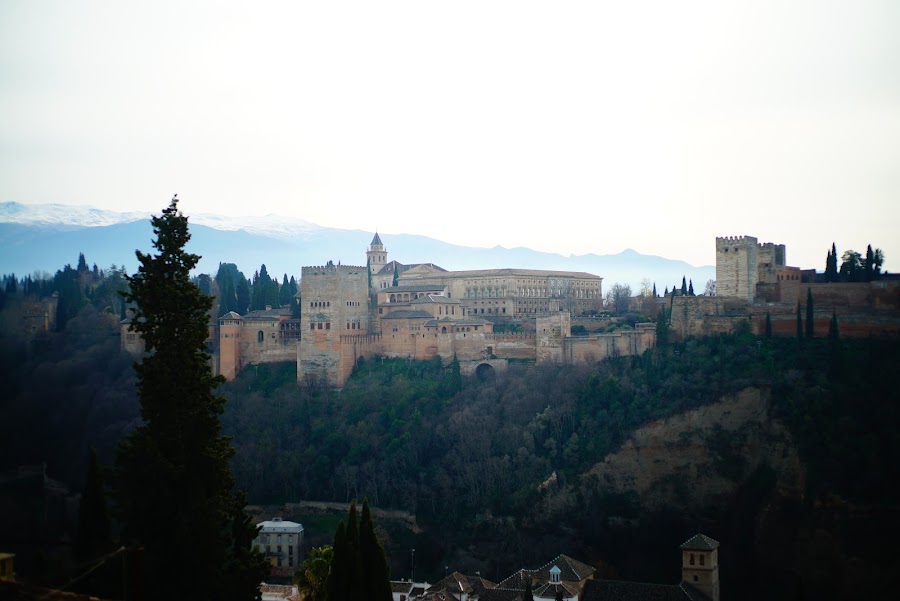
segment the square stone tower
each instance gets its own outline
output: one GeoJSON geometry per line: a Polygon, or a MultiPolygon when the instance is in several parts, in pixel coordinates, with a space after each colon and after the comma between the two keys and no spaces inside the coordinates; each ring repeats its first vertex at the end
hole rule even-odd
{"type": "Polygon", "coordinates": [[[716,282],[717,296],[740,298],[752,302],[754,298],[759,273],[758,260],[758,243],[756,237],[746,236],[739,237],[716,237],[716,282]]]}
{"type": "Polygon", "coordinates": [[[718,554],[719,542],[703,534],[697,534],[680,546],[682,553],[682,581],[691,585],[705,594],[713,601],[720,601],[720,590],[718,564],[718,554]]]}

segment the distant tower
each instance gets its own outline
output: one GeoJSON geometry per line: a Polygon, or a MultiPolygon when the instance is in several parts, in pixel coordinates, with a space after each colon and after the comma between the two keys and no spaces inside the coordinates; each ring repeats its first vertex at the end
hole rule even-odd
{"type": "Polygon", "coordinates": [[[367,256],[370,273],[373,275],[379,272],[387,263],[387,252],[382,242],[378,233],[376,232],[367,252],[367,256]]]}
{"type": "Polygon", "coordinates": [[[752,303],[754,299],[759,274],[758,267],[758,246],[756,238],[749,236],[740,237],[716,237],[716,296],[740,298],[752,303]]]}
{"type": "Polygon", "coordinates": [[[233,311],[222,316],[219,320],[219,334],[218,373],[228,380],[233,380],[241,369],[241,347],[242,317],[233,311]]]}
{"type": "Polygon", "coordinates": [[[718,552],[719,542],[702,534],[697,534],[680,546],[682,553],[682,581],[691,585],[705,594],[713,601],[719,601],[720,597],[718,562],[718,552]]]}

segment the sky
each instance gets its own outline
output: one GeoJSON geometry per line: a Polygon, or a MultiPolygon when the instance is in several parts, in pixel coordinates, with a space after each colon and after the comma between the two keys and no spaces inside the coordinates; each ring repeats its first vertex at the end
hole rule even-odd
{"type": "Polygon", "coordinates": [[[519,246],[564,254],[616,253],[628,248],[702,265],[715,264],[715,236],[749,235],[787,245],[787,264],[822,269],[831,244],[864,252],[867,243],[883,249],[889,271],[900,266],[900,225],[900,1],[611,2],[449,1],[307,2],[93,2],[6,0],[0,2],[0,201],[92,205],[103,209],[160,211],[177,192],[185,213],[292,216],[328,227],[419,234],[470,247],[519,246]]]}

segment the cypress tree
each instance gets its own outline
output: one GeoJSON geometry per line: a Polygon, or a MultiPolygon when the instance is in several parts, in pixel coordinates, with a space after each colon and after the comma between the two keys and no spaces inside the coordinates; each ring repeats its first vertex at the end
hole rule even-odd
{"type": "Polygon", "coordinates": [[[367,499],[364,499],[362,510],[359,533],[360,562],[363,574],[364,594],[363,599],[377,601],[390,601],[392,597],[392,591],[390,581],[390,570],[384,550],[376,534],[367,499]]]}
{"type": "Polygon", "coordinates": [[[399,281],[399,277],[398,268],[396,262],[394,264],[394,268],[392,284],[393,286],[397,286],[399,281]]]}
{"type": "Polygon", "coordinates": [[[283,306],[290,305],[293,294],[291,290],[290,282],[288,280],[286,273],[284,273],[283,280],[280,288],[279,295],[279,306],[283,306]]]}
{"type": "Polygon", "coordinates": [[[691,279],[689,284],[688,293],[689,296],[695,296],[695,295],[692,283],[692,279],[691,279]]]}
{"type": "Polygon", "coordinates": [[[238,314],[243,315],[247,313],[251,302],[251,295],[249,282],[245,276],[240,272],[237,273],[237,283],[235,287],[237,304],[235,309],[238,314]]]}
{"type": "Polygon", "coordinates": [[[188,276],[201,257],[183,250],[190,238],[187,218],[180,213],[174,196],[170,206],[152,219],[155,255],[135,251],[140,265],[136,274],[127,278],[130,287],[124,298],[135,306],[132,329],[142,336],[148,354],[135,367],[143,423],[117,447],[115,471],[115,493],[125,541],[142,547],[141,573],[142,599],[161,600],[193,598],[248,599],[258,596],[258,584],[269,571],[264,557],[249,546],[257,531],[244,510],[244,496],[233,492],[234,481],[228,462],[234,451],[219,424],[226,400],[213,391],[224,379],[212,375],[206,350],[207,316],[213,298],[202,295],[188,276]]]}
{"type": "Polygon", "coordinates": [[[328,601],[347,601],[349,589],[350,555],[347,541],[345,524],[342,519],[337,526],[333,544],[333,555],[331,569],[327,579],[326,588],[328,601]]]}
{"type": "Polygon", "coordinates": [[[839,340],[839,334],[838,321],[836,316],[836,312],[833,312],[833,315],[830,321],[829,326],[829,331],[828,336],[829,340],[834,342],[839,340]]]}
{"type": "Polygon", "coordinates": [[[653,287],[652,294],[654,298],[658,297],[657,290],[655,282],[654,281],[653,287]]]}
{"type": "Polygon", "coordinates": [[[530,577],[527,577],[526,586],[523,592],[522,597],[522,601],[534,601],[533,592],[533,586],[530,577]]]}
{"type": "Polygon", "coordinates": [[[76,555],[81,562],[95,559],[109,550],[111,544],[110,529],[110,519],[107,507],[105,490],[96,450],[92,447],[89,452],[88,471],[81,495],[79,508],[77,533],[75,543],[76,555]]]}
{"type": "Polygon", "coordinates": [[[668,326],[666,312],[664,308],[661,308],[658,312],[656,320],[656,346],[659,348],[665,348],[668,344],[668,326]]]}
{"type": "Polygon", "coordinates": [[[871,281],[876,278],[874,278],[875,264],[875,260],[873,250],[870,243],[867,247],[866,256],[864,266],[864,281],[871,281]]]}
{"type": "Polygon", "coordinates": [[[798,340],[803,338],[803,324],[801,316],[801,305],[799,300],[797,304],[796,317],[796,332],[798,340]]]}
{"type": "Polygon", "coordinates": [[[806,311],[806,338],[814,338],[814,315],[813,298],[811,288],[808,288],[806,311]]]}
{"type": "Polygon", "coordinates": [[[686,280],[684,276],[683,277],[681,288],[681,294],[686,296],[688,292],[686,280]]]}

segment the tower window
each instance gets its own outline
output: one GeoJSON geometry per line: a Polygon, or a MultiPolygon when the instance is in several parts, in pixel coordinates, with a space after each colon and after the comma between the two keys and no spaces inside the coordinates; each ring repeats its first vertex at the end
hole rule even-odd
{"type": "Polygon", "coordinates": [[[700,556],[699,554],[699,563],[701,566],[705,565],[705,555],[701,554],[700,556]]]}
{"type": "Polygon", "coordinates": [[[693,581],[696,582],[700,581],[699,580],[698,576],[696,575],[693,576],[693,581]]]}
{"type": "Polygon", "coordinates": [[[691,565],[695,565],[695,556],[692,552],[689,557],[689,564],[691,565]]]}

